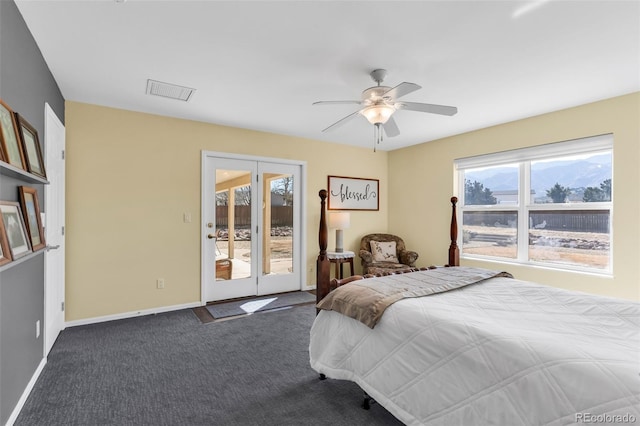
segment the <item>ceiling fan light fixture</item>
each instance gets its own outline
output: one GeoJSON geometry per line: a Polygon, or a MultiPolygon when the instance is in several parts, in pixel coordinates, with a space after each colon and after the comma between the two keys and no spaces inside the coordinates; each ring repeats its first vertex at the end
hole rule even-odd
{"type": "Polygon", "coordinates": [[[371,124],[384,124],[388,121],[391,116],[395,111],[395,107],[385,104],[376,105],[370,106],[362,110],[361,113],[371,124]]]}
{"type": "Polygon", "coordinates": [[[397,102],[398,99],[421,88],[422,87],[414,83],[403,82],[393,87],[381,86],[387,72],[382,69],[376,69],[369,74],[378,85],[364,90],[359,101],[354,100],[344,101],[322,101],[314,102],[313,105],[332,104],[357,104],[363,107],[355,111],[322,130],[324,132],[341,126],[360,114],[365,117],[369,123],[373,125],[374,135],[374,153],[376,150],[376,145],[380,143],[384,136],[393,137],[398,136],[400,132],[393,115],[396,110],[409,110],[450,116],[457,114],[457,108],[450,106],[412,102],[397,102]]]}

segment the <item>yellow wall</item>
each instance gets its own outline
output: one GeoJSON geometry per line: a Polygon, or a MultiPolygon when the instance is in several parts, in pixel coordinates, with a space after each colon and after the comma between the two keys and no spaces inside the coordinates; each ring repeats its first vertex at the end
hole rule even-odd
{"type": "MultiPolygon", "coordinates": [[[[362,235],[371,232],[392,232],[402,236],[410,248],[420,252],[419,266],[445,263],[449,240],[450,196],[455,195],[453,159],[607,133],[614,133],[614,157],[613,278],[488,262],[463,261],[463,264],[510,270],[519,278],[572,289],[638,300],[640,296],[640,94],[637,93],[522,120],[386,153],[360,148],[108,108],[73,102],[66,102],[67,156],[67,246],[66,321],[73,321],[200,302],[200,167],[202,150],[299,160],[307,162],[307,260],[307,286],[315,282],[315,259],[317,255],[318,189],[326,187],[327,174],[380,179],[380,212],[351,212],[351,229],[345,230],[345,248],[356,251],[362,235]],[[156,289],[156,278],[165,278],[165,290],[156,289]],[[192,213],[193,222],[188,224],[181,221],[185,212],[192,213]]],[[[332,230],[329,234],[329,248],[335,244],[332,230]]],[[[356,260],[356,273],[361,271],[356,260]]]]}
{"type": "Polygon", "coordinates": [[[420,253],[419,265],[446,264],[449,240],[450,196],[455,195],[453,161],[459,158],[609,133],[614,134],[614,143],[613,278],[493,262],[461,261],[465,265],[509,270],[518,278],[570,289],[636,300],[640,298],[640,93],[627,95],[467,133],[395,151],[389,153],[389,231],[403,236],[408,247],[420,253]]]}
{"type": "MultiPolygon", "coordinates": [[[[327,174],[380,179],[380,212],[352,212],[351,228],[344,231],[345,249],[356,250],[363,234],[387,230],[387,153],[353,147],[114,109],[73,102],[66,102],[67,160],[66,321],[72,321],[200,302],[200,240],[201,150],[307,161],[307,231],[307,284],[315,284],[315,259],[318,253],[319,189],[326,188],[327,174]],[[156,289],[156,278],[165,278],[165,290],[156,289]],[[193,223],[183,223],[184,212],[192,213],[193,223]]],[[[329,247],[335,245],[334,232],[329,232],[329,247]]]]}

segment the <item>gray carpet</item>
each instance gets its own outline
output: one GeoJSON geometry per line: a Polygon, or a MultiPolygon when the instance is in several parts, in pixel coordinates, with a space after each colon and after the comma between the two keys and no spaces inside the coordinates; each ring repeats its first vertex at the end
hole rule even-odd
{"type": "Polygon", "coordinates": [[[227,321],[202,324],[190,309],[99,324],[69,328],[62,332],[49,355],[48,362],[16,422],[15,426],[98,425],[172,425],[222,425],[226,426],[275,425],[401,425],[398,421],[379,405],[375,405],[368,411],[361,409],[362,392],[357,385],[346,381],[328,380],[320,381],[317,374],[309,367],[308,352],[309,330],[315,316],[315,308],[312,304],[241,317],[227,321]]]}
{"type": "Polygon", "coordinates": [[[217,319],[274,309],[282,307],[314,302],[316,300],[316,296],[308,292],[297,291],[295,292],[278,294],[245,300],[241,300],[223,303],[208,305],[206,307],[213,317],[217,319]]]}

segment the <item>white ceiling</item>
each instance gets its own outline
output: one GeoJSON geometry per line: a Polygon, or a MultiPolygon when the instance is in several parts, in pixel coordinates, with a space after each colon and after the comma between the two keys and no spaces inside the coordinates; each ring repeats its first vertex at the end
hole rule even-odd
{"type": "Polygon", "coordinates": [[[356,105],[311,106],[317,100],[358,100],[363,89],[374,85],[368,73],[377,67],[389,70],[385,84],[392,87],[404,81],[420,84],[423,89],[405,96],[402,100],[458,106],[458,114],[451,117],[402,110],[395,113],[401,135],[383,140],[378,149],[390,150],[640,90],[640,1],[277,1],[271,1],[15,0],[66,100],[70,100],[136,111],[366,147],[373,146],[373,128],[363,116],[325,134],[321,130],[357,109],[356,105]],[[145,94],[147,78],[197,89],[188,103],[145,94]],[[513,17],[528,6],[538,6],[513,17]]]}

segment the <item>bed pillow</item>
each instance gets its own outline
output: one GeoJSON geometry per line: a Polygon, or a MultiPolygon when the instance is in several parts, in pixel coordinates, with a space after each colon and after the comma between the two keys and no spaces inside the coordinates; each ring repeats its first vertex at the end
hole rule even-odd
{"type": "Polygon", "coordinates": [[[386,242],[370,241],[371,250],[374,262],[388,262],[399,263],[396,255],[396,241],[386,242]]]}

